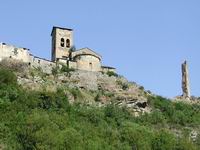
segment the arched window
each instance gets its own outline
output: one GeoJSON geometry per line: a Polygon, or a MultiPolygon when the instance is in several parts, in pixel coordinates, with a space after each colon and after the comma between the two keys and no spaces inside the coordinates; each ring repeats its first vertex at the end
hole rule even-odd
{"type": "Polygon", "coordinates": [[[61,41],[60,46],[63,47],[64,47],[64,42],[65,42],[64,38],[61,38],[61,41]]]}
{"type": "Polygon", "coordinates": [[[66,47],[69,48],[70,48],[70,40],[68,38],[66,41],[66,47]]]}

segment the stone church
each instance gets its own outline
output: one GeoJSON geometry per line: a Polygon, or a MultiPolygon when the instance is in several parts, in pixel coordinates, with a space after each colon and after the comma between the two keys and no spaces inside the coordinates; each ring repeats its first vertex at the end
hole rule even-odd
{"type": "Polygon", "coordinates": [[[41,67],[42,70],[46,72],[51,72],[48,70],[51,70],[53,66],[54,66],[61,63],[62,64],[66,64],[69,68],[73,68],[79,70],[91,71],[96,72],[104,72],[111,71],[115,72],[115,68],[106,66],[102,66],[101,59],[102,61],[102,56],[97,53],[94,51],[88,48],[84,48],[77,50],[74,49],[73,33],[73,29],[64,28],[58,27],[53,27],[51,34],[52,38],[52,40],[51,61],[46,59],[40,58],[31,54],[29,49],[14,46],[4,43],[0,43],[0,61],[4,59],[14,59],[22,61],[26,63],[27,63],[33,67],[41,67]]]}

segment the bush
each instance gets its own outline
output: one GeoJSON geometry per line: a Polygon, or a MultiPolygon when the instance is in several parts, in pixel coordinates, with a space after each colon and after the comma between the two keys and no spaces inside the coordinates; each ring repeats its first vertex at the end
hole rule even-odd
{"type": "Polygon", "coordinates": [[[143,91],[144,91],[144,87],[142,86],[140,86],[139,89],[143,91]]]}
{"type": "Polygon", "coordinates": [[[59,142],[59,149],[74,150],[82,150],[83,148],[83,140],[81,134],[74,129],[72,128],[68,128],[66,129],[60,133],[59,138],[58,136],[59,142]]]}
{"type": "Polygon", "coordinates": [[[7,69],[0,68],[0,85],[4,84],[9,85],[16,85],[17,83],[17,78],[15,74],[11,71],[7,69]]]}
{"type": "Polygon", "coordinates": [[[122,89],[125,90],[129,89],[129,87],[128,83],[122,82],[121,80],[117,80],[117,84],[120,86],[121,86],[122,89]]]}
{"type": "Polygon", "coordinates": [[[120,130],[120,134],[122,139],[126,141],[128,141],[129,145],[135,150],[151,150],[151,142],[153,138],[153,132],[152,132],[147,128],[143,126],[141,126],[137,124],[129,122],[124,122],[120,130]]]}
{"type": "Polygon", "coordinates": [[[52,74],[55,78],[59,72],[59,67],[57,66],[55,67],[53,67],[52,70],[52,74]]]}
{"type": "Polygon", "coordinates": [[[69,73],[73,71],[75,71],[75,69],[71,68],[70,68],[66,65],[62,65],[61,70],[61,72],[64,72],[69,73]]]}
{"type": "Polygon", "coordinates": [[[43,109],[62,109],[60,108],[67,109],[69,105],[68,103],[68,99],[67,96],[63,93],[58,93],[58,91],[55,95],[55,93],[47,92],[42,92],[38,93],[38,106],[43,109]]]}
{"type": "Polygon", "coordinates": [[[3,59],[0,63],[0,67],[6,69],[12,70],[13,71],[22,73],[23,72],[27,69],[28,65],[28,64],[18,60],[10,59],[3,59]]]}
{"type": "Polygon", "coordinates": [[[83,96],[81,92],[78,88],[73,88],[69,90],[73,96],[75,100],[76,99],[84,97],[83,96]]]}
{"type": "Polygon", "coordinates": [[[176,141],[178,141],[175,148],[173,149],[180,150],[199,150],[200,147],[199,146],[195,146],[193,142],[192,144],[191,140],[190,142],[188,138],[186,138],[182,137],[184,138],[180,138],[176,141]]]}
{"type": "Polygon", "coordinates": [[[156,134],[154,139],[152,143],[152,149],[155,150],[173,150],[175,148],[176,144],[176,140],[174,136],[175,135],[173,135],[167,131],[166,130],[162,130],[157,133],[156,134]]]}
{"type": "Polygon", "coordinates": [[[118,74],[112,71],[108,71],[106,74],[110,77],[112,76],[116,77],[120,76],[118,74]]]}
{"type": "Polygon", "coordinates": [[[101,100],[100,101],[101,94],[99,92],[95,97],[95,99],[94,97],[95,102],[100,102],[101,100]]]}
{"type": "Polygon", "coordinates": [[[106,120],[111,123],[112,121],[115,125],[120,126],[123,122],[124,120],[130,118],[130,114],[126,108],[120,108],[112,104],[109,105],[108,105],[104,108],[104,112],[106,120]]]}

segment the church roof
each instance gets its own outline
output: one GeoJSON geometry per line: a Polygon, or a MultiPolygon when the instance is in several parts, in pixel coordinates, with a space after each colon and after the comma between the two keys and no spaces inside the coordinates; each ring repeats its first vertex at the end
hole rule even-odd
{"type": "Polygon", "coordinates": [[[51,34],[52,35],[55,29],[60,29],[64,30],[73,31],[73,29],[60,27],[54,26],[53,26],[51,34]]]}
{"type": "Polygon", "coordinates": [[[102,56],[94,51],[86,47],[87,48],[83,48],[72,53],[72,57],[75,57],[81,55],[91,55],[96,57],[100,59],[101,61],[102,56]]]}

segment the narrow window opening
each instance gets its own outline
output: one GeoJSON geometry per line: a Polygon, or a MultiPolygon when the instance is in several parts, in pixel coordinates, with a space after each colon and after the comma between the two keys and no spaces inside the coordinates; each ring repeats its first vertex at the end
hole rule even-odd
{"type": "Polygon", "coordinates": [[[70,40],[68,38],[66,41],[66,47],[69,48],[70,48],[70,40]]]}
{"type": "Polygon", "coordinates": [[[91,72],[92,70],[92,63],[90,61],[89,65],[91,72]]]}
{"type": "Polygon", "coordinates": [[[64,47],[64,38],[61,38],[61,44],[60,42],[61,47],[64,47]]]}

